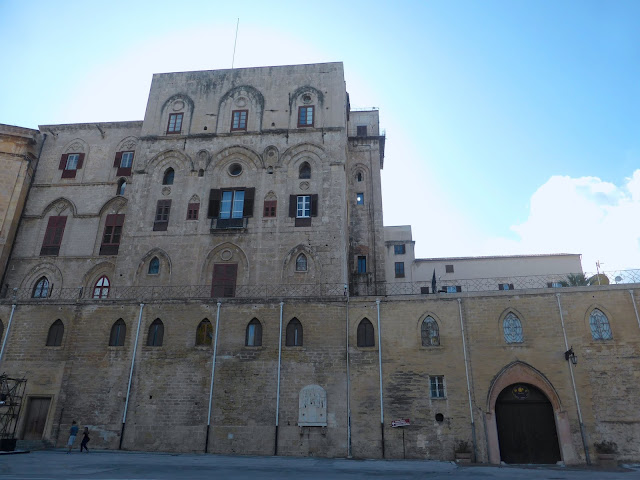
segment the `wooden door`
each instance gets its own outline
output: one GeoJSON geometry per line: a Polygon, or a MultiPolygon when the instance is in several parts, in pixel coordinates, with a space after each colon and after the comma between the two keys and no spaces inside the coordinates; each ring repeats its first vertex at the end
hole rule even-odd
{"type": "Polygon", "coordinates": [[[51,398],[29,398],[27,413],[23,437],[24,440],[41,440],[43,435],[51,398]]]}
{"type": "Polygon", "coordinates": [[[215,298],[224,297],[235,297],[235,291],[237,272],[237,264],[214,264],[211,296],[215,298]]]}
{"type": "Polygon", "coordinates": [[[516,384],[508,387],[502,391],[497,400],[495,408],[501,458],[505,463],[516,464],[554,464],[561,459],[555,423],[555,417],[551,403],[541,391],[531,385],[523,384],[516,384]]]}

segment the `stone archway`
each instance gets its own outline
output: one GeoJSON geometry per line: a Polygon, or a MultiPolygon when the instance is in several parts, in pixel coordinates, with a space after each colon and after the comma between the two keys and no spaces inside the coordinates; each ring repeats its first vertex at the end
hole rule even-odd
{"type": "Polygon", "coordinates": [[[548,399],[552,409],[560,452],[561,459],[566,464],[573,464],[580,463],[575,451],[572,441],[568,415],[561,404],[560,399],[555,389],[546,377],[540,372],[531,366],[520,361],[516,361],[502,369],[494,379],[488,392],[485,419],[487,431],[488,450],[489,462],[493,464],[500,464],[501,456],[498,431],[498,425],[496,419],[496,403],[500,395],[506,389],[516,384],[523,384],[532,386],[548,399]]]}

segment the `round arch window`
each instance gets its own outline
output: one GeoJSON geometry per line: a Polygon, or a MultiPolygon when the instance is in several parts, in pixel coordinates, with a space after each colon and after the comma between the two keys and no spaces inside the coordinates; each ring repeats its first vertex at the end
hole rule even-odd
{"type": "Polygon", "coordinates": [[[238,176],[242,173],[243,169],[242,167],[243,166],[238,163],[234,163],[229,166],[228,171],[231,176],[238,176]]]}

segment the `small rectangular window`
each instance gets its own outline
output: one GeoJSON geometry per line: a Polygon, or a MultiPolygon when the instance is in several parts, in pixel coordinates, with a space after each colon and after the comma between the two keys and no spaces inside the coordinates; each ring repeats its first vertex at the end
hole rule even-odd
{"type": "Polygon", "coordinates": [[[189,203],[188,205],[187,216],[187,220],[196,220],[198,219],[200,203],[189,203]]]}
{"type": "Polygon", "coordinates": [[[114,166],[118,169],[116,175],[119,176],[131,176],[132,163],[134,155],[134,151],[124,151],[122,152],[117,152],[115,157],[114,166]]]}
{"type": "Polygon", "coordinates": [[[42,245],[40,255],[42,256],[49,255],[58,256],[67,218],[66,216],[51,216],[49,218],[42,245]]]}
{"type": "Polygon", "coordinates": [[[405,278],[404,262],[395,262],[395,277],[398,278],[405,278]]]}
{"type": "Polygon", "coordinates": [[[110,214],[106,217],[104,233],[99,253],[101,255],[117,255],[118,253],[122,230],[125,218],[125,214],[110,214]]]}
{"type": "Polygon", "coordinates": [[[365,125],[358,125],[357,128],[357,136],[360,137],[366,137],[367,135],[367,126],[365,125]]]}
{"type": "Polygon", "coordinates": [[[429,294],[429,287],[420,287],[420,293],[423,294],[429,294]]]}
{"type": "Polygon", "coordinates": [[[156,212],[153,230],[156,231],[167,231],[169,217],[171,206],[171,200],[159,200],[157,203],[157,207],[156,212]]]}
{"type": "Polygon", "coordinates": [[[357,261],[357,268],[358,274],[363,274],[367,272],[366,263],[366,256],[358,256],[357,261]]]}
{"type": "Polygon", "coordinates": [[[405,246],[404,244],[400,245],[394,245],[394,255],[401,255],[406,253],[405,246]]]}
{"type": "Polygon", "coordinates": [[[364,203],[364,193],[357,193],[356,196],[356,201],[357,205],[363,205],[364,203]]]}
{"type": "Polygon", "coordinates": [[[298,123],[298,127],[312,127],[314,124],[314,106],[305,106],[303,107],[299,107],[298,123]]]}
{"type": "Polygon", "coordinates": [[[59,169],[62,170],[62,174],[61,178],[75,178],[76,176],[77,170],[81,169],[83,164],[84,153],[70,153],[62,155],[59,165],[59,169]]]}
{"type": "Polygon", "coordinates": [[[444,376],[430,376],[430,388],[431,398],[445,398],[445,393],[444,376]]]}
{"type": "Polygon", "coordinates": [[[265,200],[264,205],[264,212],[263,216],[266,217],[276,217],[276,214],[277,200],[265,200]]]}
{"type": "Polygon", "coordinates": [[[445,272],[448,273],[454,273],[454,266],[452,265],[445,265],[445,272]]]}
{"type": "Polygon", "coordinates": [[[454,293],[461,292],[461,286],[447,286],[443,289],[445,289],[446,293],[454,293]]]}
{"type": "Polygon", "coordinates": [[[183,118],[183,113],[174,113],[169,115],[169,120],[166,134],[180,134],[183,118]]]}
{"type": "Polygon", "coordinates": [[[232,113],[232,120],[231,131],[247,131],[247,122],[248,110],[234,110],[232,113]]]}

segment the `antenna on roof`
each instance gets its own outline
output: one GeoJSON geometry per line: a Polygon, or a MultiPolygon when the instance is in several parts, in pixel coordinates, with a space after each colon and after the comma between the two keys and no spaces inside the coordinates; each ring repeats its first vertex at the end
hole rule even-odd
{"type": "Polygon", "coordinates": [[[235,37],[233,55],[232,60],[232,64],[231,69],[235,68],[234,67],[235,54],[236,48],[238,31],[239,23],[239,17],[237,20],[236,33],[235,37]]]}

